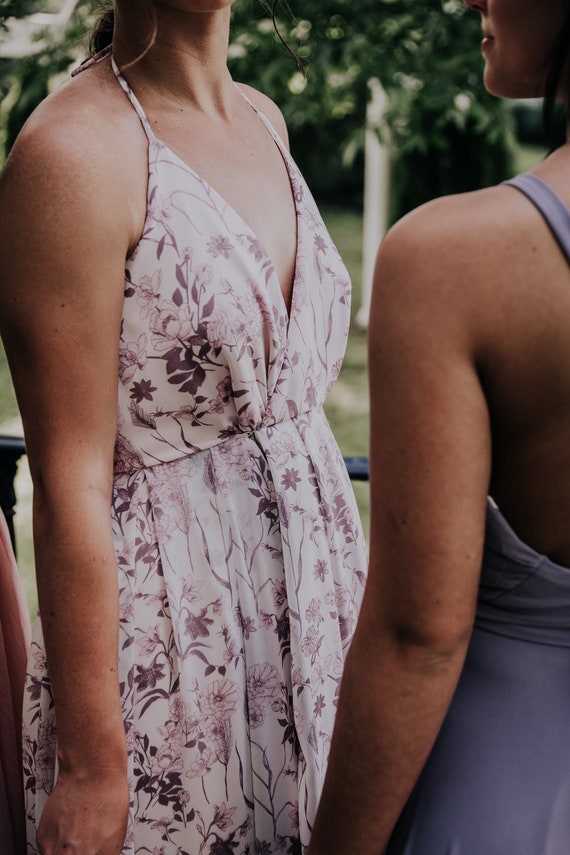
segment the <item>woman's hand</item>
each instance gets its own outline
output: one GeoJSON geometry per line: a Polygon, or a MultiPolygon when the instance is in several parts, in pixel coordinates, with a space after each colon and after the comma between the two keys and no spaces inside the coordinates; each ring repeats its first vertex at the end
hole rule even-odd
{"type": "Polygon", "coordinates": [[[106,768],[79,772],[60,770],[55,787],[46,804],[37,832],[37,841],[41,855],[120,855],[126,835],[129,801],[129,794],[126,775],[123,769],[106,768]]]}

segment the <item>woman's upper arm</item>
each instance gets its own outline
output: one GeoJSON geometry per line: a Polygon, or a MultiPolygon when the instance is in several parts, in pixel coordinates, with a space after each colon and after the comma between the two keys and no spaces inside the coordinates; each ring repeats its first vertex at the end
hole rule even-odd
{"type": "Polygon", "coordinates": [[[386,238],[378,256],[369,329],[369,361],[371,404],[371,488],[372,492],[370,604],[382,611],[383,620],[403,641],[452,652],[467,639],[472,625],[481,562],[491,458],[489,420],[486,402],[479,380],[475,356],[480,323],[477,311],[476,283],[471,276],[469,235],[453,234],[449,241],[441,236],[447,234],[441,218],[446,216],[445,203],[439,219],[428,208],[403,222],[386,238]]]}
{"type": "Polygon", "coordinates": [[[50,481],[79,464],[108,467],[116,428],[117,368],[125,257],[128,249],[130,223],[126,188],[121,186],[114,160],[107,152],[96,129],[60,123],[49,118],[31,124],[18,141],[0,180],[0,253],[2,260],[0,275],[0,326],[23,420],[32,474],[42,478],[49,473],[50,481]]]}

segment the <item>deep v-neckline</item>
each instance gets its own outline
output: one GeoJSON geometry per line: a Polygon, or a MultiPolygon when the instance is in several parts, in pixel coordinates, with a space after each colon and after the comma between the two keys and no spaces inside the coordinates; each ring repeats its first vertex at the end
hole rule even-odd
{"type": "Polygon", "coordinates": [[[286,334],[288,335],[291,318],[295,305],[298,280],[301,241],[299,199],[297,175],[292,159],[284,144],[266,116],[257,108],[236,83],[233,84],[239,94],[254,112],[272,139],[281,156],[287,175],[295,213],[295,249],[294,266],[290,297],[290,304],[288,308],[275,264],[269,252],[252,227],[240,212],[207,180],[161,139],[155,135],[148,118],[137,97],[116,64],[114,57],[110,54],[112,68],[118,82],[138,115],[150,145],[164,151],[203,186],[210,197],[219,202],[220,206],[229,211],[242,225],[245,233],[259,248],[271,270],[271,277],[274,277],[281,303],[281,307],[286,319],[286,334]]]}

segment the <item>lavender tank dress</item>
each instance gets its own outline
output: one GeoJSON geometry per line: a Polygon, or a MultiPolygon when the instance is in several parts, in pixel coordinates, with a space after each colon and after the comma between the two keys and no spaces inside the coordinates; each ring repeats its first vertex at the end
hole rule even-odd
{"type": "MultiPolygon", "coordinates": [[[[430,757],[393,833],[385,855],[568,855],[570,851],[570,569],[556,564],[518,539],[494,503],[489,500],[485,544],[476,621],[463,672],[451,706],[430,757]]],[[[541,212],[570,262],[570,212],[561,200],[540,178],[526,173],[508,182],[529,197],[541,212]]]]}

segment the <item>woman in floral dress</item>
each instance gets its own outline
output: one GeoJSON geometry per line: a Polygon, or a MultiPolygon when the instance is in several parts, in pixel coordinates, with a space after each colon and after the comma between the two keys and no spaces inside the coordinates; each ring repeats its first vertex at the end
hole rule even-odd
{"type": "Polygon", "coordinates": [[[2,331],[21,408],[35,490],[35,541],[41,619],[35,629],[26,694],[24,763],[30,853],[191,855],[301,852],[307,847],[325,769],[343,663],[363,592],[365,561],[362,532],[346,471],[321,406],[340,369],[349,323],[350,281],[305,184],[287,150],[282,116],[267,98],[232,81],[225,64],[232,0],[122,0],[115,5],[114,39],[37,110],[19,137],[0,185],[3,266],[0,309],[2,331]]]}

